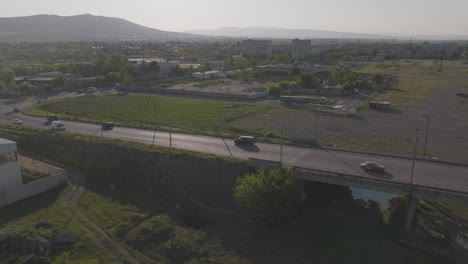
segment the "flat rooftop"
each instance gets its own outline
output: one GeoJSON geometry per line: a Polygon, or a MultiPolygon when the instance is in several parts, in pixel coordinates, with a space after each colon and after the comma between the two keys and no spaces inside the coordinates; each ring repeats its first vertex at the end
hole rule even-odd
{"type": "Polygon", "coordinates": [[[1,138],[0,139],[0,154],[8,153],[16,151],[16,142],[1,138]]]}

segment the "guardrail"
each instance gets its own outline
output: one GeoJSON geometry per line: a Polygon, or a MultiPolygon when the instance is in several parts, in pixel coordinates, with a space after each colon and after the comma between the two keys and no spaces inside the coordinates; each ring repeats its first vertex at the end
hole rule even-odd
{"type": "Polygon", "coordinates": [[[416,197],[429,200],[435,200],[450,203],[464,205],[464,206],[468,205],[468,191],[463,191],[447,188],[430,186],[418,184],[413,184],[402,182],[383,179],[375,179],[347,173],[341,173],[298,167],[292,167],[296,172],[299,179],[322,182],[327,183],[347,186],[352,187],[364,188],[403,195],[407,195],[411,186],[412,190],[412,194],[416,197]]]}

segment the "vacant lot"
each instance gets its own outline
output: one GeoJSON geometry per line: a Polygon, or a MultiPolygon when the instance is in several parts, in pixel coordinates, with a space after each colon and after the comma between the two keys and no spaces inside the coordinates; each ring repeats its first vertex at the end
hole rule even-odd
{"type": "Polygon", "coordinates": [[[394,60],[396,61],[373,62],[367,64],[357,69],[358,72],[371,73],[382,73],[393,74],[398,80],[390,90],[385,91],[377,96],[376,100],[390,101],[393,107],[402,107],[412,105],[421,101],[435,89],[444,87],[449,84],[449,77],[450,73],[457,62],[446,62],[442,66],[442,70],[440,70],[440,61],[422,60],[394,60]]]}
{"type": "Polygon", "coordinates": [[[261,127],[266,131],[280,132],[282,126],[284,135],[295,141],[344,148],[386,152],[409,153],[413,152],[417,134],[418,138],[418,153],[423,154],[425,142],[428,116],[430,121],[427,137],[427,148],[426,152],[428,156],[468,163],[466,152],[468,148],[468,99],[454,95],[461,92],[468,93],[467,71],[468,65],[459,61],[445,61],[442,68],[442,73],[438,71],[439,64],[429,61],[409,60],[378,63],[372,62],[358,70],[364,72],[373,72],[392,73],[399,77],[399,82],[390,90],[378,95],[378,99],[390,101],[394,109],[386,111],[369,110],[365,112],[359,112],[357,117],[350,118],[322,113],[319,120],[318,113],[305,111],[270,111],[267,115],[260,113],[250,116],[243,121],[246,126],[261,127]],[[266,126],[261,126],[265,121],[266,126]]]}

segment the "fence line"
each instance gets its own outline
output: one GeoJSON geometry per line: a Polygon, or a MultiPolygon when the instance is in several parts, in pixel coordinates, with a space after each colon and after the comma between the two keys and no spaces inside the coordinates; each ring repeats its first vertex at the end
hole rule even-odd
{"type": "Polygon", "coordinates": [[[18,155],[18,161],[21,168],[36,172],[50,176],[51,175],[57,174],[63,171],[62,169],[56,167],[49,164],[32,159],[24,156],[18,155]]]}

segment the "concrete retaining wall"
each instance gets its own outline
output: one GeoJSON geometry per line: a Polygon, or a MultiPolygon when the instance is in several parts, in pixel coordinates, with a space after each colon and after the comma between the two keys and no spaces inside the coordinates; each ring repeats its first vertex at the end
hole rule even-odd
{"type": "Polygon", "coordinates": [[[267,160],[251,158],[249,158],[249,165],[257,169],[263,168],[272,169],[280,168],[280,163],[278,162],[267,160]]]}

